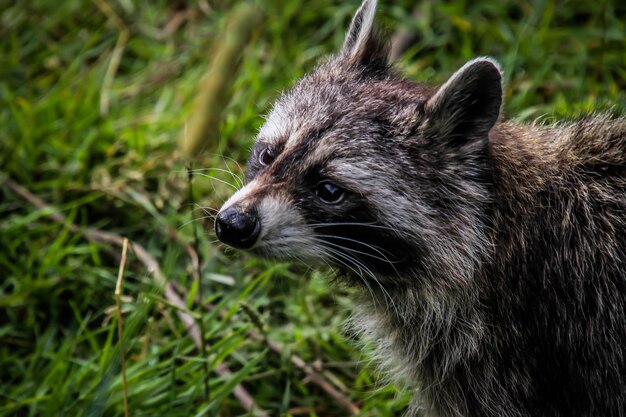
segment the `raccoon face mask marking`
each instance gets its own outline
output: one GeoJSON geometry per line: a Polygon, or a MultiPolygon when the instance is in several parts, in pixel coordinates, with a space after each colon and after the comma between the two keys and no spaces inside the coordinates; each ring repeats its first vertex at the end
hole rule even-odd
{"type": "Polygon", "coordinates": [[[480,59],[469,62],[438,90],[404,80],[388,66],[386,45],[377,35],[373,24],[375,2],[365,1],[355,15],[340,53],[324,62],[278,99],[260,131],[248,165],[249,184],[233,196],[223,207],[218,216],[220,232],[240,230],[233,224],[223,224],[226,219],[234,221],[240,217],[221,215],[232,206],[237,213],[257,213],[260,232],[233,243],[261,256],[294,259],[317,264],[331,264],[349,275],[401,283],[409,267],[412,277],[423,270],[421,259],[431,258],[439,265],[470,275],[474,267],[467,259],[476,259],[483,239],[476,239],[475,229],[483,207],[475,196],[489,193],[484,184],[477,181],[484,178],[487,134],[499,116],[502,92],[500,71],[494,60],[480,59]]]}

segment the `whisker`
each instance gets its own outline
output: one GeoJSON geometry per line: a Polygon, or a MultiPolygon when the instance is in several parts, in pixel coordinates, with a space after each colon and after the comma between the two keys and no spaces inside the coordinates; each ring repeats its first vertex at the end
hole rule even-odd
{"type": "MultiPolygon", "coordinates": [[[[340,255],[345,259],[357,266],[361,270],[367,273],[376,283],[379,287],[383,293],[383,298],[390,301],[389,302],[385,301],[386,305],[392,307],[397,314],[399,314],[397,307],[393,299],[389,293],[384,287],[380,281],[372,271],[364,264],[357,259],[345,253],[332,249],[333,253],[340,255]]],[[[359,274],[365,283],[367,281],[363,276],[359,274]]],[[[340,247],[344,249],[350,249],[340,246],[342,245],[334,245],[340,247]]],[[[349,268],[353,271],[355,269],[349,268]]]]}
{"type": "Polygon", "coordinates": [[[183,223],[179,226],[178,227],[179,231],[181,229],[189,224],[194,223],[194,222],[206,219],[210,219],[215,220],[215,216],[211,215],[206,215],[208,216],[204,216],[197,218],[192,219],[187,221],[183,223]]]}
{"type": "MultiPolygon", "coordinates": [[[[400,274],[395,265],[403,262],[401,260],[395,261],[391,261],[381,250],[383,250],[393,256],[395,256],[392,253],[385,250],[374,245],[371,245],[364,242],[353,239],[340,236],[326,235],[329,237],[346,240],[360,244],[373,250],[380,254],[383,258],[383,260],[373,255],[363,252],[362,253],[376,259],[382,260],[389,264],[393,269],[397,277],[401,278],[400,274]],[[377,248],[381,249],[379,251],[377,248]]],[[[338,246],[346,250],[351,250],[355,253],[362,252],[355,249],[346,247],[338,244],[339,243],[334,243],[335,246],[338,246]]]]}
{"type": "Polygon", "coordinates": [[[243,182],[242,178],[230,170],[230,168],[226,169],[214,167],[208,167],[210,168],[205,168],[191,169],[185,172],[191,172],[192,174],[204,172],[202,171],[215,171],[224,172],[230,174],[237,183],[238,188],[243,186],[243,182]]]}
{"type": "Polygon", "coordinates": [[[221,158],[225,163],[228,167],[228,164],[226,164],[225,159],[227,159],[230,161],[234,162],[237,166],[240,172],[242,172],[244,171],[240,164],[239,165],[238,161],[231,157],[226,156],[222,154],[216,155],[218,154],[214,154],[214,155],[222,157],[221,158]]]}
{"type": "Polygon", "coordinates": [[[316,229],[325,227],[342,226],[351,226],[366,227],[378,229],[388,230],[393,232],[400,236],[404,234],[397,229],[387,226],[375,223],[348,222],[339,222],[335,223],[318,223],[308,224],[309,227],[316,229]]]}
{"type": "MultiPolygon", "coordinates": [[[[223,158],[223,154],[222,156],[222,160],[223,160],[228,171],[233,177],[237,179],[238,183],[238,188],[243,188],[244,184],[245,186],[244,179],[242,178],[233,173],[228,164],[226,164],[223,158]]],[[[239,167],[240,171],[241,172],[242,172],[241,167],[239,167]]],[[[238,166],[240,165],[238,164],[237,164],[238,166]]]]}
{"type": "Polygon", "coordinates": [[[327,254],[331,259],[340,264],[344,266],[353,272],[364,284],[368,290],[373,300],[374,304],[376,304],[377,298],[374,294],[374,292],[372,288],[369,284],[368,280],[363,277],[362,273],[358,271],[352,266],[348,263],[342,260],[337,256],[339,256],[345,259],[350,263],[350,257],[348,257],[342,253],[331,248],[327,248],[327,254]]]}
{"type": "Polygon", "coordinates": [[[391,264],[396,263],[400,263],[400,261],[391,261],[387,258],[386,257],[382,258],[372,254],[352,248],[349,248],[336,243],[331,242],[324,240],[325,243],[333,246],[339,248],[350,251],[350,252],[366,256],[391,264]]]}
{"type": "MultiPolygon", "coordinates": [[[[330,238],[348,241],[362,245],[375,251],[385,258],[388,263],[394,263],[388,259],[383,253],[383,251],[392,256],[394,256],[394,254],[378,246],[369,244],[358,240],[346,237],[334,235],[325,234],[321,236],[330,238]]],[[[400,261],[396,261],[395,263],[400,263],[400,261]]]]}
{"type": "Polygon", "coordinates": [[[236,164],[239,170],[244,171],[238,162],[238,161],[231,157],[226,156],[222,153],[208,152],[204,152],[203,155],[211,156],[215,156],[220,158],[224,161],[226,159],[236,164]]]}
{"type": "Polygon", "coordinates": [[[219,209],[211,207],[205,206],[201,206],[198,204],[194,202],[193,204],[197,207],[194,210],[194,211],[199,209],[203,210],[205,214],[209,214],[212,213],[217,214],[219,211],[219,209]]]}
{"type": "Polygon", "coordinates": [[[206,177],[213,180],[217,181],[226,185],[232,188],[236,191],[238,191],[238,188],[234,185],[228,182],[213,176],[206,174],[196,172],[192,172],[192,175],[196,175],[206,177]]]}

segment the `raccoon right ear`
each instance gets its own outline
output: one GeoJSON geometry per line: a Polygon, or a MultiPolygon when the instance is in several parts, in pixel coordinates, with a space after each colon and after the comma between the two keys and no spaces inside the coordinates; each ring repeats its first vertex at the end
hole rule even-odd
{"type": "Polygon", "coordinates": [[[345,62],[352,65],[359,65],[367,67],[384,68],[387,66],[388,56],[388,49],[386,43],[378,34],[375,25],[375,19],[377,0],[364,0],[352,20],[341,50],[340,55],[341,59],[345,62]]]}
{"type": "Polygon", "coordinates": [[[430,127],[436,129],[431,135],[447,138],[459,144],[470,141],[474,138],[485,138],[500,116],[503,90],[502,83],[502,72],[497,62],[489,58],[482,58],[471,60],[451,76],[427,102],[425,106],[425,113],[432,122],[430,127]]]}

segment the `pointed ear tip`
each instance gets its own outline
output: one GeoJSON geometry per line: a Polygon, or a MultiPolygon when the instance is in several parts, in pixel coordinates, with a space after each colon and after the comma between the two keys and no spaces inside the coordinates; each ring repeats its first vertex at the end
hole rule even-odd
{"type": "Polygon", "coordinates": [[[384,42],[380,36],[375,23],[377,0],[363,0],[359,8],[353,17],[342,47],[339,54],[342,58],[354,61],[359,61],[365,56],[375,55],[379,58],[380,54],[379,48],[384,42]]]}
{"type": "Polygon", "coordinates": [[[365,16],[367,16],[366,19],[371,20],[369,19],[373,20],[376,13],[377,5],[377,0],[363,0],[363,1],[360,7],[359,6],[359,11],[362,11],[365,16]]]}
{"type": "Polygon", "coordinates": [[[480,66],[484,68],[495,69],[501,78],[503,78],[503,71],[501,66],[499,62],[493,58],[487,56],[483,56],[474,59],[468,62],[465,66],[469,67],[480,66]]]}
{"type": "Polygon", "coordinates": [[[504,85],[503,73],[499,63],[491,57],[479,57],[467,62],[448,79],[427,102],[426,108],[431,110],[442,105],[441,103],[447,100],[457,101],[459,92],[468,94],[481,93],[491,97],[500,107],[502,100],[504,85]]]}
{"type": "Polygon", "coordinates": [[[377,4],[377,0],[363,0],[363,1],[362,5],[367,7],[368,8],[376,8],[377,4]]]}
{"type": "Polygon", "coordinates": [[[357,12],[355,16],[359,14],[359,12],[370,13],[376,12],[375,11],[377,7],[377,0],[363,0],[361,4],[357,10],[357,12]]]}

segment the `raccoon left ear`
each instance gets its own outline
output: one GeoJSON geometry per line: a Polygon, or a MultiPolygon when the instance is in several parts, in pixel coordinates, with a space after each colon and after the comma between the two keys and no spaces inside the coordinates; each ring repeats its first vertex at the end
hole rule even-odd
{"type": "Polygon", "coordinates": [[[375,25],[375,19],[377,0],[364,0],[352,20],[341,50],[340,55],[343,61],[353,65],[359,65],[370,67],[383,68],[387,66],[388,54],[386,42],[383,41],[378,34],[375,25]]]}
{"type": "Polygon", "coordinates": [[[436,136],[445,137],[457,143],[461,144],[474,138],[486,138],[489,132],[499,118],[502,101],[502,72],[498,63],[490,58],[478,58],[467,63],[449,78],[427,102],[425,106],[425,113],[432,122],[432,127],[436,127],[436,136]]]}

